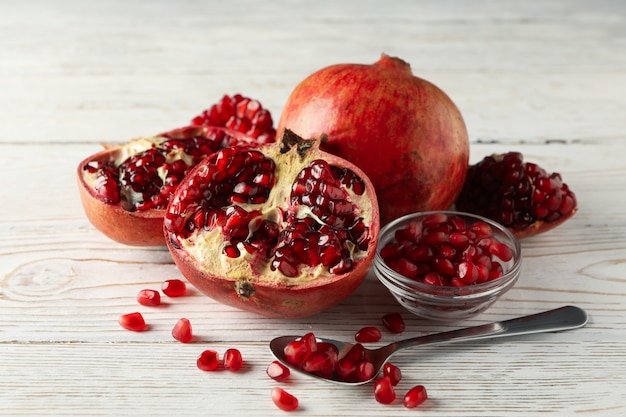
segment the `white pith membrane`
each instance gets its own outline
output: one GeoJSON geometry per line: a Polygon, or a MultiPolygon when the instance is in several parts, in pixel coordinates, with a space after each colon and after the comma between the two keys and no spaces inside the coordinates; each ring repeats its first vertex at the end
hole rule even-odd
{"type": "MultiPolygon", "coordinates": [[[[111,163],[118,169],[128,159],[136,155],[154,148],[159,148],[162,143],[172,139],[162,136],[136,138],[125,144],[118,146],[108,155],[108,159],[100,162],[111,163]]],[[[132,207],[137,203],[144,201],[142,193],[133,191],[131,187],[127,186],[122,186],[120,190],[121,206],[127,210],[132,211],[132,207]]],[[[192,156],[188,154],[181,148],[174,148],[165,153],[166,163],[170,164],[178,160],[183,160],[187,165],[191,165],[193,160],[192,156]]],[[[93,172],[83,171],[84,181],[90,189],[94,189],[95,183],[99,176],[97,171],[93,172]]],[[[161,166],[156,170],[162,182],[165,183],[168,173],[166,169],[161,166]]]]}
{"type": "MultiPolygon", "coordinates": [[[[225,241],[221,226],[208,231],[202,228],[194,230],[188,237],[177,237],[177,242],[193,260],[197,268],[210,275],[223,277],[234,281],[271,283],[286,286],[303,284],[320,279],[337,276],[321,264],[313,267],[299,264],[299,274],[295,277],[287,277],[277,269],[271,269],[272,257],[259,263],[259,255],[249,253],[241,242],[237,244],[240,254],[237,258],[224,255],[224,248],[230,245],[230,241],[225,241]]],[[[292,186],[299,173],[312,161],[323,159],[316,146],[308,150],[301,157],[295,146],[285,153],[280,153],[280,147],[272,145],[263,148],[264,156],[275,161],[275,183],[266,201],[261,204],[230,204],[242,208],[249,212],[257,210],[262,214],[248,224],[248,238],[252,235],[264,219],[277,223],[281,232],[284,228],[283,213],[291,206],[290,201],[292,186]]],[[[373,207],[366,190],[362,195],[358,195],[349,187],[341,185],[348,195],[348,201],[352,202],[359,211],[354,213],[356,218],[362,217],[371,237],[371,222],[373,207]]],[[[314,214],[309,206],[299,205],[295,211],[299,219],[309,217],[321,224],[326,224],[314,214]]],[[[360,249],[350,241],[348,246],[353,264],[352,270],[358,261],[366,256],[368,252],[360,249]]],[[[187,209],[181,215],[188,219],[194,214],[194,210],[187,209]]],[[[181,186],[189,182],[187,177],[181,186]]]]}

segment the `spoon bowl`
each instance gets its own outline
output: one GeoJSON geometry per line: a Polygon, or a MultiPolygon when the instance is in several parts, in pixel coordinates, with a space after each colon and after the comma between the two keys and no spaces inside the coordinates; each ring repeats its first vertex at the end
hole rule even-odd
{"type": "MultiPolygon", "coordinates": [[[[291,342],[298,339],[302,336],[283,336],[273,339],[270,343],[270,349],[275,358],[292,369],[312,377],[326,381],[344,385],[360,385],[365,384],[375,379],[386,362],[397,352],[410,347],[465,341],[514,336],[528,334],[571,330],[585,326],[588,321],[588,314],[582,309],[575,306],[566,306],[559,308],[517,318],[454,330],[401,340],[376,349],[365,349],[365,356],[374,366],[375,371],[373,376],[367,380],[357,381],[345,381],[340,379],[334,374],[328,377],[310,373],[304,371],[288,361],[285,356],[284,349],[291,342]]],[[[322,338],[317,338],[318,341],[334,345],[338,351],[338,358],[342,358],[355,344],[322,338]]]]}

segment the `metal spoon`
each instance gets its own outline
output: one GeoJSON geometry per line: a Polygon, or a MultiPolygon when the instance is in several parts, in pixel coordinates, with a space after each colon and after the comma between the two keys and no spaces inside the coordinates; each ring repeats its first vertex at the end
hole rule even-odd
{"type": "MultiPolygon", "coordinates": [[[[528,334],[569,330],[583,327],[588,321],[588,314],[582,309],[575,306],[566,306],[559,308],[535,314],[498,322],[416,337],[398,341],[376,349],[365,349],[365,355],[373,363],[375,370],[374,376],[367,381],[349,382],[324,377],[302,371],[285,360],[284,349],[288,343],[302,336],[283,336],[273,339],[270,343],[270,349],[275,357],[284,364],[295,370],[316,378],[335,383],[347,385],[359,385],[367,383],[374,379],[391,356],[400,350],[410,347],[444,343],[504,337],[528,334]]],[[[340,358],[348,352],[354,344],[330,339],[317,338],[317,340],[335,345],[339,352],[338,357],[340,358]]]]}

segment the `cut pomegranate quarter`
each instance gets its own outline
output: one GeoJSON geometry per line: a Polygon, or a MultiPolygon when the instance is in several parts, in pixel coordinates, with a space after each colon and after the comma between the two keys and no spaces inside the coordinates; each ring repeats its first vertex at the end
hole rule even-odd
{"type": "Polygon", "coordinates": [[[550,173],[536,164],[524,161],[522,153],[517,152],[509,152],[505,154],[488,156],[469,168],[465,184],[455,204],[457,209],[487,217],[507,227],[519,238],[535,235],[554,228],[573,216],[577,210],[577,200],[575,195],[563,181],[559,173],[550,173]]]}
{"type": "Polygon", "coordinates": [[[234,145],[270,143],[275,141],[275,132],[271,115],[259,102],[237,94],[233,96],[225,96],[217,103],[193,119],[190,125],[153,136],[134,139],[126,143],[109,147],[88,157],[78,165],[77,176],[81,200],[86,214],[93,225],[111,239],[125,244],[144,246],[160,246],[165,244],[162,232],[164,211],[174,191],[190,169],[207,156],[220,149],[234,145]]]}
{"type": "Polygon", "coordinates": [[[278,143],[251,148],[231,147],[216,152],[197,165],[183,180],[173,196],[165,214],[164,227],[166,242],[176,264],[188,281],[205,294],[225,304],[271,317],[294,318],[313,315],[345,299],[360,285],[373,261],[379,230],[378,207],[375,193],[367,177],[355,166],[344,160],[319,150],[317,140],[305,140],[287,131],[278,143]]]}
{"type": "MultiPolygon", "coordinates": [[[[397,341],[377,349],[366,349],[361,345],[316,337],[317,345],[334,345],[337,352],[334,359],[335,367],[333,372],[317,369],[313,372],[308,372],[305,365],[310,356],[318,351],[308,352],[291,357],[286,354],[291,343],[302,341],[300,336],[284,336],[273,339],[270,343],[270,350],[277,359],[294,370],[319,379],[340,384],[357,385],[368,383],[376,377],[390,358],[398,351],[412,347],[449,342],[458,342],[568,330],[582,327],[589,321],[585,311],[575,306],[566,306],[560,308],[501,322],[497,322],[397,341]]],[[[401,379],[401,374],[390,366],[384,371],[390,385],[401,379]]],[[[382,401],[390,400],[391,396],[387,386],[383,386],[380,397],[382,401]]]]}

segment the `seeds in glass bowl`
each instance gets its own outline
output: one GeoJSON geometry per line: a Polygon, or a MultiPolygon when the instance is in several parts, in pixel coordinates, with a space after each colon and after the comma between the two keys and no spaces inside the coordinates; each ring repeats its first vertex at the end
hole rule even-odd
{"type": "Polygon", "coordinates": [[[511,261],[513,257],[513,250],[505,243],[497,239],[490,224],[479,220],[468,222],[460,216],[441,213],[434,213],[423,218],[414,220],[395,232],[394,237],[380,251],[380,256],[391,269],[406,277],[429,285],[459,287],[487,282],[501,277],[505,271],[503,265],[511,261]]]}

